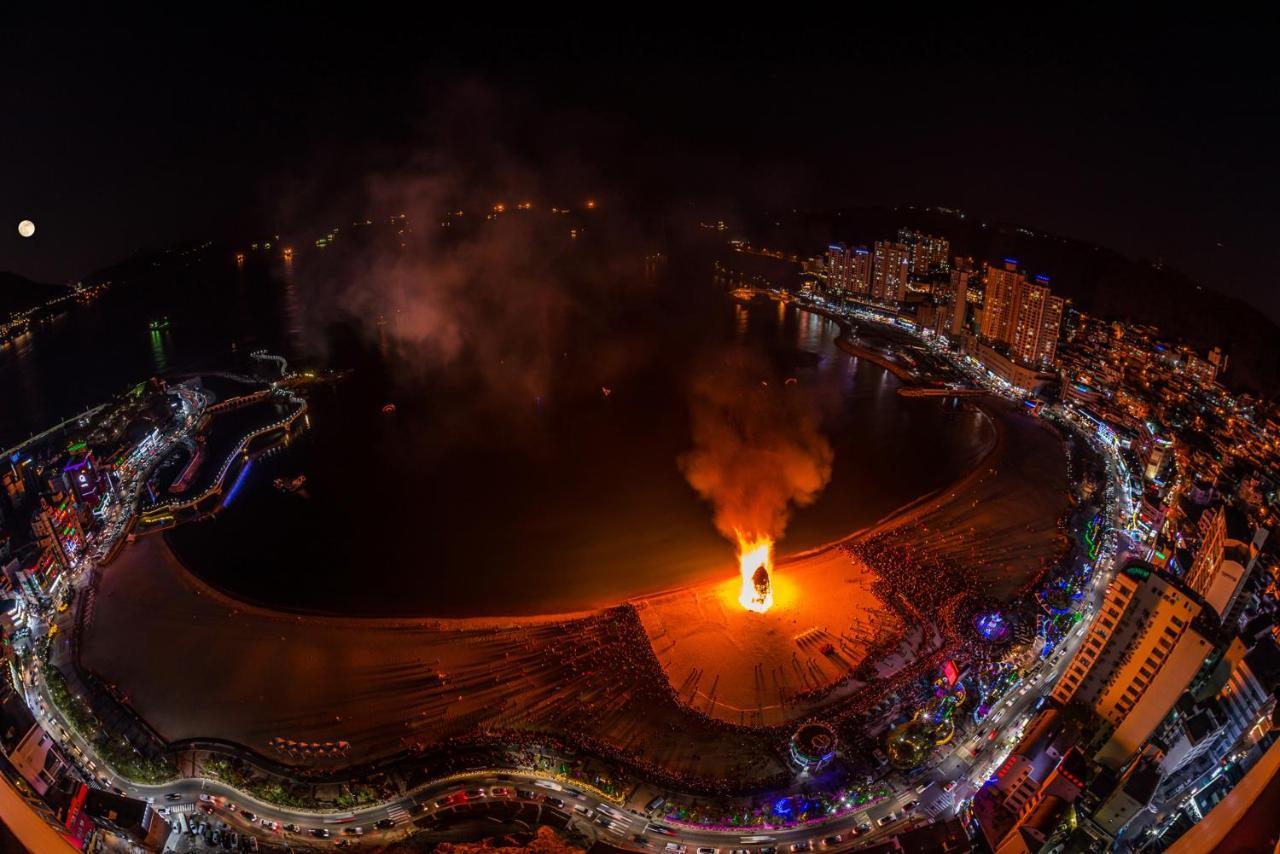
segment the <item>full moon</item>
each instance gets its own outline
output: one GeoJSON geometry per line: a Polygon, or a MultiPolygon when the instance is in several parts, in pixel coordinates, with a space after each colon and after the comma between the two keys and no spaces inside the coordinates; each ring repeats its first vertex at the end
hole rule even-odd
{"type": "Polygon", "coordinates": [[[35,224],[30,220],[23,220],[18,225],[18,232],[23,238],[31,237],[35,232],[35,224]]]}

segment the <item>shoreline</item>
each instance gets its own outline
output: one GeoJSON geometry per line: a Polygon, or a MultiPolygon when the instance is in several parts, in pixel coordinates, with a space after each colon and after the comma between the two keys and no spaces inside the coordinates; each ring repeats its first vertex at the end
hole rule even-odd
{"type": "MultiPolygon", "coordinates": [[[[353,616],[291,612],[259,605],[219,589],[192,572],[163,538],[137,542],[109,575],[96,617],[86,629],[86,668],[124,686],[132,710],[175,749],[194,740],[233,744],[255,756],[276,763],[268,743],[279,736],[312,740],[341,737],[357,745],[355,755],[323,764],[332,773],[443,745],[459,737],[506,732],[531,739],[556,737],[595,745],[594,753],[639,752],[644,774],[689,775],[698,780],[765,780],[777,771],[770,747],[798,714],[840,714],[874,686],[856,683],[827,694],[825,684],[807,685],[793,679],[777,688],[789,699],[784,707],[730,702],[729,684],[744,679],[753,659],[741,653],[697,663],[711,670],[704,683],[681,684],[684,671],[668,669],[641,615],[656,602],[704,591],[703,604],[739,579],[716,579],[629,598],[600,608],[553,614],[445,618],[353,616]],[[127,651],[163,644],[168,654],[192,665],[160,676],[127,651]],[[224,696],[215,709],[195,699],[206,689],[224,696]],[[677,744],[661,734],[684,727],[690,738],[677,744]],[[166,614],[161,625],[143,624],[158,607],[166,614]],[[275,697],[270,715],[261,714],[268,696],[275,697]],[[738,765],[744,750],[753,758],[747,768],[738,765]],[[575,662],[581,658],[594,662],[583,670],[575,662]],[[450,685],[432,677],[447,672],[450,685]],[[577,687],[561,692],[566,679],[577,687]]],[[[783,568],[807,562],[808,592],[828,589],[839,596],[809,594],[789,611],[784,597],[770,615],[747,615],[728,604],[729,618],[763,628],[772,619],[764,672],[791,655],[796,638],[811,626],[841,628],[836,611],[867,615],[893,605],[873,595],[874,570],[853,586],[840,579],[864,574],[849,565],[840,548],[912,524],[937,511],[963,518],[968,490],[983,482],[977,497],[1010,488],[1009,478],[1021,469],[1014,458],[999,478],[991,462],[1008,450],[1023,460],[1034,448],[1043,457],[1043,442],[1007,420],[1012,416],[984,398],[972,405],[994,432],[968,473],[827,544],[778,559],[783,568]],[[788,625],[798,613],[805,622],[794,629],[788,625]]],[[[927,666],[935,656],[931,638],[921,635],[912,659],[887,667],[892,676],[927,666]]],[[[754,630],[724,633],[729,644],[756,640],[754,630]]],[[[789,584],[799,593],[803,581],[784,572],[778,594],[789,584]]],[[[680,649],[705,654],[682,635],[680,649]]]]}

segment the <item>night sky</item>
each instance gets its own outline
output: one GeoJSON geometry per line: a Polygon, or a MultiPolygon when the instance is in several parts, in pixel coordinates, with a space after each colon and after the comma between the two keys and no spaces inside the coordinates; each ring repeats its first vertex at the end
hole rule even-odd
{"type": "Polygon", "coordinates": [[[626,24],[588,31],[444,29],[434,26],[243,15],[238,24],[196,30],[168,21],[163,29],[13,28],[0,33],[0,110],[6,121],[0,139],[0,267],[43,281],[70,281],[137,251],[187,239],[229,238],[290,229],[304,215],[331,208],[345,219],[368,173],[411,168],[425,157],[473,180],[479,194],[524,181],[550,203],[590,194],[660,206],[688,201],[744,208],[917,204],[959,207],[987,219],[1016,222],[1112,247],[1132,257],[1157,258],[1280,319],[1280,255],[1276,254],[1277,81],[1264,26],[1091,19],[1081,23],[1031,21],[921,24],[924,13],[902,20],[832,19],[811,30],[634,31],[626,24]],[[20,239],[15,226],[26,217],[38,224],[34,239],[20,239]]]}

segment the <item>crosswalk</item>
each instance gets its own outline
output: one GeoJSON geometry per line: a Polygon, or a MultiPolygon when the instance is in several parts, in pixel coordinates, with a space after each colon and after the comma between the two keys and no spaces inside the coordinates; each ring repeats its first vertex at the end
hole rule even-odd
{"type": "Polygon", "coordinates": [[[948,792],[935,800],[925,809],[925,813],[929,816],[930,820],[934,820],[942,813],[950,809],[954,803],[954,793],[948,792]]]}
{"type": "Polygon", "coordinates": [[[394,804],[387,807],[387,812],[390,819],[397,824],[408,823],[411,819],[410,814],[399,804],[394,804]]]}

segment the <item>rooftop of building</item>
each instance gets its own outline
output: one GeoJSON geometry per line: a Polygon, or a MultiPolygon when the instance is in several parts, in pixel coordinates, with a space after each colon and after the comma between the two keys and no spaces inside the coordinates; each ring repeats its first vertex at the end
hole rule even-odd
{"type": "Polygon", "coordinates": [[[1039,834],[1041,838],[1046,837],[1059,825],[1070,806],[1069,802],[1058,796],[1050,795],[1042,799],[1027,817],[1020,827],[1020,833],[1029,831],[1039,834]]]}
{"type": "Polygon", "coordinates": [[[1024,757],[1031,765],[1030,778],[1042,783],[1058,764],[1061,758],[1068,753],[1078,740],[1080,735],[1079,727],[1063,717],[1056,708],[1046,707],[1033,719],[1013,753],[1024,757]]]}
{"type": "Polygon", "coordinates": [[[1122,792],[1137,803],[1145,804],[1149,803],[1161,779],[1158,754],[1145,753],[1126,769],[1113,793],[1122,792]]]}
{"type": "Polygon", "coordinates": [[[96,820],[107,822],[123,830],[135,829],[141,833],[144,817],[148,806],[146,802],[122,796],[99,789],[89,789],[84,806],[85,812],[96,820]]]}

